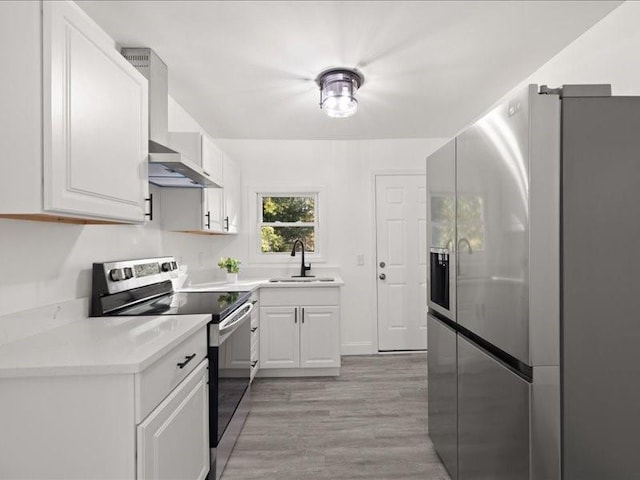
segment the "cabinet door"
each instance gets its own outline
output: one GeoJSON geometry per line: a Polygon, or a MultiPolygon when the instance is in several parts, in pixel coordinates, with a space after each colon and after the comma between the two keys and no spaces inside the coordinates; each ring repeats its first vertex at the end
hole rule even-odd
{"type": "Polygon", "coordinates": [[[239,166],[224,153],[223,174],[224,172],[224,230],[230,233],[238,233],[240,220],[239,218],[241,194],[240,190],[241,186],[240,171],[239,166]]]}
{"type": "Polygon", "coordinates": [[[158,479],[204,480],[210,469],[209,455],[207,362],[205,359],[137,428],[138,450],[137,480],[158,479]]]}
{"type": "Polygon", "coordinates": [[[251,382],[260,368],[260,357],[259,353],[260,339],[260,330],[259,326],[260,320],[259,316],[260,314],[260,310],[258,296],[258,290],[252,294],[252,300],[254,303],[254,309],[251,315],[251,352],[250,356],[251,360],[251,371],[250,378],[251,382]]]}
{"type": "Polygon", "coordinates": [[[337,306],[305,306],[300,308],[301,313],[300,332],[300,367],[305,368],[317,368],[340,367],[339,310],[337,306]]]}
{"type": "Polygon", "coordinates": [[[221,188],[206,188],[202,190],[203,194],[203,229],[208,231],[219,232],[223,232],[223,193],[221,188]]]}
{"type": "Polygon", "coordinates": [[[297,307],[286,306],[288,307],[260,307],[260,367],[264,369],[273,368],[298,368],[300,363],[299,338],[299,313],[297,307]]]}
{"type": "Polygon", "coordinates": [[[222,187],[223,185],[223,151],[215,144],[211,138],[206,135],[202,135],[202,144],[201,148],[202,156],[201,160],[202,162],[202,167],[206,174],[208,174],[212,181],[222,187]]]}
{"type": "Polygon", "coordinates": [[[115,44],[81,9],[71,2],[43,2],[43,68],[44,210],[74,215],[143,223],[148,185],[146,164],[148,151],[148,122],[147,81],[117,50],[115,44]]]}

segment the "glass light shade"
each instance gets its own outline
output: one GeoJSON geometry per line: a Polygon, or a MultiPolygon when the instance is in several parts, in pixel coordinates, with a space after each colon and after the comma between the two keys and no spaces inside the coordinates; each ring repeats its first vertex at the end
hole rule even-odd
{"type": "Polygon", "coordinates": [[[361,75],[351,70],[340,69],[338,70],[330,70],[323,73],[318,77],[317,82],[320,88],[321,96],[320,106],[330,118],[346,118],[356,113],[358,104],[355,95],[358,89],[362,84],[363,80],[361,75]]]}

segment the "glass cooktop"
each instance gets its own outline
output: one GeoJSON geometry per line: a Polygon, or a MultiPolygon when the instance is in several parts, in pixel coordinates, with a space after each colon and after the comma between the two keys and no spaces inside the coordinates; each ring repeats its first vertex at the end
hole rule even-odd
{"type": "Polygon", "coordinates": [[[250,292],[173,292],[139,304],[112,312],[108,315],[127,316],[168,315],[211,314],[213,322],[218,322],[247,301],[250,297],[250,292]]]}

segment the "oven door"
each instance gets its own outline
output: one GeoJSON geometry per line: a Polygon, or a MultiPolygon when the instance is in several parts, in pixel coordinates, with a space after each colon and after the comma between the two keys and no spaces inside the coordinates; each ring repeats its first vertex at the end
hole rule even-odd
{"type": "Polygon", "coordinates": [[[210,369],[209,373],[210,385],[210,444],[213,449],[218,446],[249,385],[251,369],[251,325],[250,318],[253,305],[249,302],[239,308],[220,323],[210,325],[210,338],[209,355],[210,369]]]}

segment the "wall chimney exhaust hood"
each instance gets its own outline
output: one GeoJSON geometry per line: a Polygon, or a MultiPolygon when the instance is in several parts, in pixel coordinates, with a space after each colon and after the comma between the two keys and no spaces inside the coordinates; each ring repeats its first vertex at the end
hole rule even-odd
{"type": "Polygon", "coordinates": [[[166,146],[168,142],[168,78],[167,67],[154,51],[149,48],[132,48],[126,47],[121,49],[121,54],[139,71],[147,78],[149,85],[149,167],[148,174],[150,183],[162,187],[190,187],[194,188],[219,187],[199,165],[184,155],[166,146]]]}

